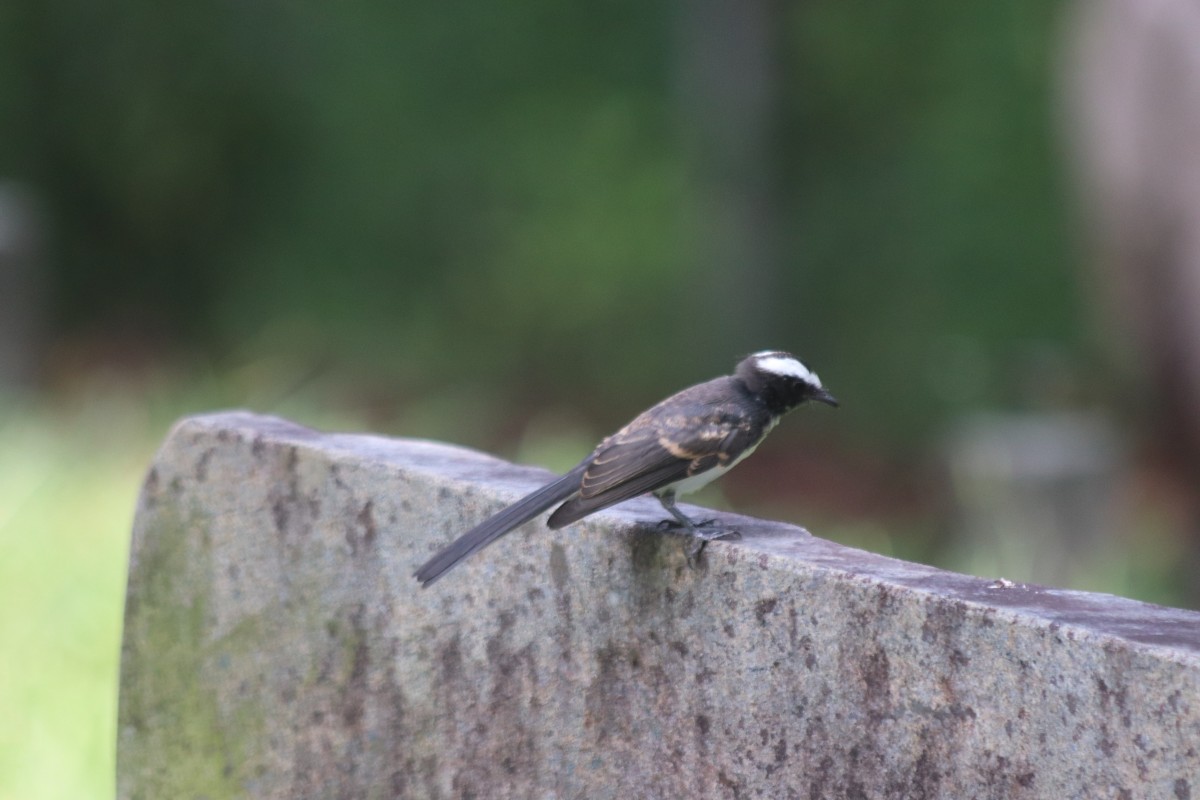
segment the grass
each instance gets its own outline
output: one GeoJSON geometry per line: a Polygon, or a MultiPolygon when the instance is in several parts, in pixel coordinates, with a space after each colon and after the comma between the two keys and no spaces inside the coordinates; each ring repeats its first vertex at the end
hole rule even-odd
{"type": "Polygon", "coordinates": [[[48,409],[31,401],[10,404],[0,414],[0,538],[4,553],[0,571],[0,701],[0,798],[106,798],[113,794],[118,663],[127,548],[137,488],[157,438],[133,405],[109,402],[72,409],[48,409]]]}

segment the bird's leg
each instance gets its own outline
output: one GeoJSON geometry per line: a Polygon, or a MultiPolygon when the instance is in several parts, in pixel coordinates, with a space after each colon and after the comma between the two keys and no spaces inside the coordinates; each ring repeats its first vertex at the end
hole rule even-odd
{"type": "Polygon", "coordinates": [[[690,565],[695,566],[697,560],[702,553],[708,542],[730,538],[740,538],[741,534],[736,530],[727,529],[713,530],[701,530],[701,528],[720,524],[714,519],[707,520],[700,522],[694,522],[677,508],[674,491],[668,491],[656,495],[663,507],[674,517],[675,523],[667,520],[660,524],[672,527],[682,527],[701,541],[688,551],[687,557],[690,565]]]}
{"type": "Polygon", "coordinates": [[[673,491],[654,495],[672,516],[674,520],[664,520],[658,524],[664,530],[674,528],[683,528],[693,535],[704,538],[707,533],[698,529],[718,524],[715,518],[698,522],[694,521],[682,513],[677,507],[675,501],[675,495],[673,491]]]}

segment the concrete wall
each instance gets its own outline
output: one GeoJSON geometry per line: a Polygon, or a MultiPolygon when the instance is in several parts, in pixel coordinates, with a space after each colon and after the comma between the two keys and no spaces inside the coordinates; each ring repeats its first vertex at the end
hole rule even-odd
{"type": "Polygon", "coordinates": [[[477,453],[433,443],[317,433],[275,418],[221,413],[185,420],[173,430],[150,469],[140,499],[132,544],[119,710],[118,795],[123,798],[248,797],[293,798],[1200,798],[1200,615],[1108,596],[994,583],[844,548],[780,523],[735,517],[744,539],[710,545],[699,568],[687,567],[681,538],[651,530],[662,514],[654,501],[637,500],[555,534],[532,522],[424,591],[409,576],[436,548],[547,477],[477,453]]]}

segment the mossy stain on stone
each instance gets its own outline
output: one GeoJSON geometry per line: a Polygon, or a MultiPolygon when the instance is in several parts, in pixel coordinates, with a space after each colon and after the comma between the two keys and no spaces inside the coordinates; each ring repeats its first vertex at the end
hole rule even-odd
{"type": "Polygon", "coordinates": [[[206,523],[199,514],[184,518],[164,508],[148,515],[129,583],[122,656],[119,705],[118,798],[194,797],[220,798],[244,795],[244,780],[252,776],[251,752],[262,725],[252,704],[241,704],[223,721],[216,688],[205,673],[227,652],[252,645],[257,638],[253,623],[245,623],[217,641],[205,642],[208,625],[211,560],[207,547],[206,523]]]}

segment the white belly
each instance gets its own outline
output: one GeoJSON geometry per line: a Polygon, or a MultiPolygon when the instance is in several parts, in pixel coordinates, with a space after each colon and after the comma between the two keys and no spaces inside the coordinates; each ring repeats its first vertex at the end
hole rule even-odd
{"type": "Polygon", "coordinates": [[[672,490],[678,495],[688,494],[696,491],[725,474],[743,460],[753,453],[759,444],[755,445],[746,449],[737,459],[725,466],[719,466],[669,485],[660,490],[656,494],[672,490]]]}

